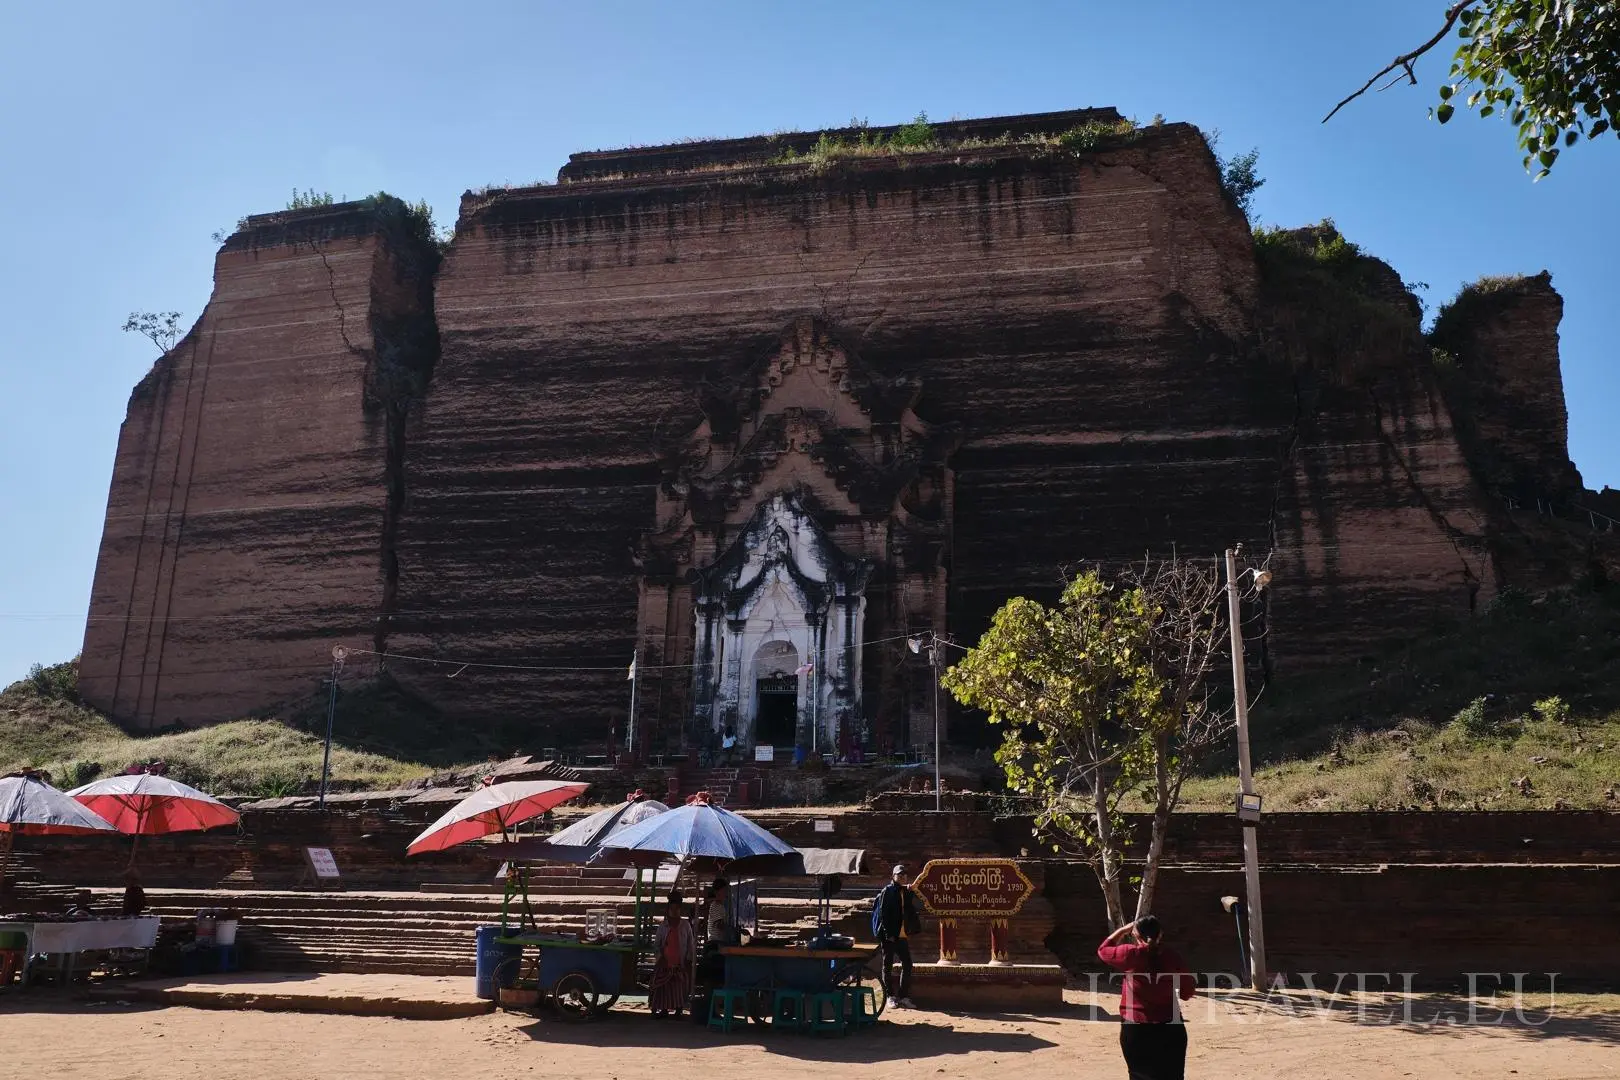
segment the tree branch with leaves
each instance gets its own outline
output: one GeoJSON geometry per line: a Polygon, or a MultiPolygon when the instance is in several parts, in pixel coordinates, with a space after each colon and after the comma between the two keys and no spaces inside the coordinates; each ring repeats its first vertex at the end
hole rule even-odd
{"type": "Polygon", "coordinates": [[[162,354],[166,354],[173,346],[180,336],[179,322],[182,316],[178,311],[160,313],[146,312],[131,312],[122,327],[122,331],[138,333],[150,339],[162,354]]]}
{"type": "Polygon", "coordinates": [[[1515,126],[1526,170],[1536,170],[1536,180],[1548,175],[1563,148],[1610,133],[1620,136],[1620,4],[1603,0],[1461,0],[1446,7],[1438,33],[1416,48],[1398,56],[1327,114],[1324,123],[1384,78],[1400,71],[1382,90],[1403,81],[1417,85],[1415,63],[1456,30],[1459,43],[1432,115],[1442,124],[1450,121],[1459,100],[1485,118],[1500,113],[1515,126]]]}

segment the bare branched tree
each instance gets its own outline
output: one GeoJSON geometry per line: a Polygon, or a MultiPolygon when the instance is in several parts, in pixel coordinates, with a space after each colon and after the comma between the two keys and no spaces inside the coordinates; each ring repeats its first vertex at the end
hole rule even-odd
{"type": "Polygon", "coordinates": [[[1235,729],[1235,711],[1223,673],[1230,658],[1225,589],[1218,560],[1195,561],[1173,557],[1162,561],[1148,559],[1125,575],[1122,585],[1142,592],[1150,615],[1148,657],[1160,696],[1143,733],[1152,773],[1148,789],[1154,805],[1152,832],[1137,902],[1137,918],[1151,912],[1165,843],[1184,782],[1235,729]]]}

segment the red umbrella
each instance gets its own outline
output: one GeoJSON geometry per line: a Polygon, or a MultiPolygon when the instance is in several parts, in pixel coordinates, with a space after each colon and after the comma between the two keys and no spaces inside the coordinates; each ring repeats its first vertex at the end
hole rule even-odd
{"type": "MultiPolygon", "coordinates": [[[[116,832],[114,826],[64,793],[46,783],[37,775],[25,773],[0,779],[0,857],[10,853],[13,834],[46,835],[76,835],[116,832]]],[[[0,858],[0,881],[4,880],[5,862],[0,858]]]]}
{"type": "MultiPolygon", "coordinates": [[[[135,836],[206,830],[210,828],[238,823],[239,815],[235,810],[204,792],[162,776],[142,773],[120,775],[98,780],[68,792],[70,796],[111,823],[119,832],[135,836]]],[[[131,861],[133,865],[138,838],[132,846],[131,861]]]]}
{"type": "Polygon", "coordinates": [[[528,781],[494,784],[480,789],[464,799],[415,838],[407,848],[408,855],[440,850],[498,832],[540,815],[562,803],[583,794],[590,785],[586,783],[555,781],[528,781]]]}

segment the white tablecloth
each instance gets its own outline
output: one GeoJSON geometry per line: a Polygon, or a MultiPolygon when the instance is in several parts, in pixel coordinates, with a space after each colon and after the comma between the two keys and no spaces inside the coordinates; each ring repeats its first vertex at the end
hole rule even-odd
{"type": "MultiPolygon", "coordinates": [[[[30,926],[23,924],[9,924],[16,929],[32,931],[30,947],[33,953],[62,953],[115,948],[152,948],[155,943],[160,920],[155,915],[131,918],[35,923],[30,926]]],[[[9,925],[0,923],[0,932],[9,925]]]]}

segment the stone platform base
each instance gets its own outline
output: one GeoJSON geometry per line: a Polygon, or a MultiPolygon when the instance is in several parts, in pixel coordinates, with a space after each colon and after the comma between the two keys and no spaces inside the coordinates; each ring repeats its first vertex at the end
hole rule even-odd
{"type": "Polygon", "coordinates": [[[951,965],[919,964],[913,968],[912,999],[919,1008],[975,1012],[1047,1012],[1062,1009],[1066,975],[1059,965],[1025,964],[965,964],[951,965]]]}
{"type": "Polygon", "coordinates": [[[451,1019],[492,1012],[495,1003],[476,997],[471,977],[446,977],[387,974],[300,974],[251,973],[177,979],[147,980],[129,984],[128,989],[140,1000],[202,1008],[296,1011],[422,1019],[451,1019]]]}

